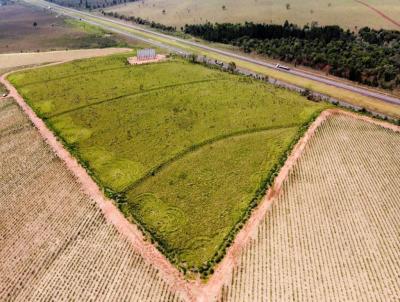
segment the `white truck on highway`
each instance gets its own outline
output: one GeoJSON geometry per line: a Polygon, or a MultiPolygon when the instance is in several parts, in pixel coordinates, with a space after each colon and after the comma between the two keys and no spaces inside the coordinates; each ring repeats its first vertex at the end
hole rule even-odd
{"type": "Polygon", "coordinates": [[[281,66],[278,62],[278,65],[277,63],[275,67],[278,69],[281,69],[289,71],[290,69],[290,67],[282,65],[281,66]]]}

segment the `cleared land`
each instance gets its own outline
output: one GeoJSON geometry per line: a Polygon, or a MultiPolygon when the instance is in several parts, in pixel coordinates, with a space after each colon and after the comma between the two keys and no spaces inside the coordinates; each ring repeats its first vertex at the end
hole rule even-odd
{"type": "MultiPolygon", "coordinates": [[[[180,0],[170,0],[166,1],[156,0],[144,0],[107,8],[106,11],[111,11],[143,18],[169,25],[180,27],[186,24],[204,23],[208,21],[213,22],[243,22],[248,21],[283,24],[285,20],[302,25],[315,21],[322,25],[337,24],[352,30],[365,26],[376,28],[398,29],[398,27],[367,7],[355,1],[341,0],[304,1],[298,0],[287,1],[273,0],[255,0],[251,1],[235,0],[212,0],[208,1],[180,0]],[[289,9],[285,8],[287,4],[291,5],[289,9]]],[[[368,0],[367,2],[393,19],[399,21],[400,7],[398,0],[368,0]]]]}
{"type": "Polygon", "coordinates": [[[37,7],[24,4],[9,4],[0,7],[0,53],[26,52],[30,52],[67,49],[115,47],[115,46],[126,45],[122,40],[114,35],[92,26],[67,18],[37,7]]]}
{"type": "Polygon", "coordinates": [[[31,66],[57,62],[63,62],[81,59],[97,57],[102,56],[106,56],[111,54],[129,52],[131,49],[126,48],[107,48],[103,49],[73,50],[53,51],[51,52],[33,53],[20,53],[4,54],[0,54],[0,74],[2,74],[9,70],[20,68],[26,66],[31,66]]]}
{"type": "Polygon", "coordinates": [[[400,134],[382,127],[340,115],[331,117],[319,128],[284,185],[281,195],[275,202],[247,248],[242,252],[240,265],[235,268],[232,281],[223,288],[221,301],[320,301],[324,300],[347,301],[351,300],[374,301],[398,301],[400,293],[400,278],[398,274],[400,270],[399,212],[400,188],[399,172],[400,152],[400,134]]]}
{"type": "Polygon", "coordinates": [[[282,162],[286,153],[306,124],[327,105],[310,102],[296,94],[251,79],[225,73],[176,59],[156,64],[133,66],[127,64],[127,56],[117,56],[87,60],[13,74],[9,78],[32,107],[60,137],[108,194],[117,199],[122,210],[127,217],[139,223],[152,237],[170,260],[181,267],[196,268],[206,267],[211,259],[216,262],[222,257],[221,246],[229,243],[236,224],[240,222],[268,184],[274,171],[282,162]]]}
{"type": "Polygon", "coordinates": [[[13,100],[0,100],[0,217],[0,296],[3,301],[93,300],[100,301],[182,301],[173,294],[170,287],[152,265],[145,262],[141,257],[113,226],[107,223],[96,203],[83,193],[81,187],[65,166],[52,152],[13,100]]]}

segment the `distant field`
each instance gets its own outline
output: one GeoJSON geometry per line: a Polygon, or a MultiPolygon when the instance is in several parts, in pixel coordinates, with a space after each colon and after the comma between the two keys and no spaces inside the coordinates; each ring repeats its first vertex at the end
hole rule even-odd
{"type": "Polygon", "coordinates": [[[399,238],[400,192],[400,134],[384,128],[351,118],[342,116],[333,116],[322,125],[308,144],[305,151],[284,185],[283,190],[260,225],[255,237],[240,254],[241,264],[234,269],[233,277],[223,289],[221,301],[393,301],[397,301],[400,294],[399,270],[400,244],[399,238]]]}
{"type": "MultiPolygon", "coordinates": [[[[238,0],[212,0],[206,1],[184,0],[145,0],[109,8],[105,10],[144,18],[164,24],[180,27],[188,24],[203,23],[207,21],[214,22],[241,22],[248,21],[283,24],[285,20],[302,25],[315,21],[322,25],[337,24],[352,30],[365,26],[376,28],[399,29],[399,28],[365,6],[352,0],[330,0],[314,1],[308,0],[304,1],[298,0],[287,1],[273,0],[252,0],[248,1],[238,0]],[[287,9],[286,4],[291,6],[287,9]]],[[[372,5],[390,17],[400,22],[400,5],[398,0],[365,0],[372,5]]]]}
{"type": "Polygon", "coordinates": [[[103,31],[89,25],[84,25],[76,21],[52,14],[42,9],[32,6],[17,4],[8,4],[10,5],[0,6],[0,53],[27,52],[32,52],[50,50],[64,50],[67,48],[75,49],[80,48],[96,48],[120,46],[126,44],[122,40],[103,31]]]}
{"type": "Polygon", "coordinates": [[[167,62],[149,65],[127,66],[125,54],[109,57],[78,61],[68,64],[16,73],[9,78],[31,106],[65,142],[69,148],[91,172],[93,177],[111,194],[121,202],[120,207],[127,217],[139,223],[152,237],[174,263],[182,267],[195,268],[205,267],[207,262],[221,257],[221,245],[228,240],[236,224],[243,219],[255,196],[260,195],[267,185],[271,175],[282,161],[286,152],[296,139],[303,126],[328,105],[321,103],[313,103],[298,95],[251,79],[225,73],[176,59],[167,62]]]}
{"type": "Polygon", "coordinates": [[[70,50],[34,53],[22,53],[0,54],[0,75],[8,71],[25,66],[30,66],[56,62],[69,61],[87,58],[91,58],[100,56],[104,56],[119,53],[128,52],[132,49],[124,48],[107,48],[103,49],[92,49],[70,50]]]}
{"type": "Polygon", "coordinates": [[[48,301],[52,300],[87,301],[164,301],[175,302],[182,301],[172,290],[155,268],[144,260],[124,237],[107,221],[95,202],[85,195],[81,186],[65,165],[52,151],[15,102],[9,99],[0,101],[0,265],[0,296],[2,301],[48,301]]]}

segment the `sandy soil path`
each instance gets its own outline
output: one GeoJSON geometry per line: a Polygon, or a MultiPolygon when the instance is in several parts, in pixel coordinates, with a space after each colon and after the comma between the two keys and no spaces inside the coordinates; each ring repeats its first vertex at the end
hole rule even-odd
{"type": "Polygon", "coordinates": [[[143,258],[160,270],[162,275],[168,283],[188,301],[206,302],[215,300],[220,294],[221,289],[225,282],[230,278],[233,268],[238,261],[239,253],[256,233],[259,224],[274,201],[281,191],[282,186],[290,171],[304,151],[307,144],[321,124],[330,116],[334,114],[343,114],[390,129],[400,133],[400,127],[364,116],[337,109],[326,110],[314,121],[305,134],[298,142],[273,184],[260,204],[255,210],[249,220],[240,232],[224,258],[208,281],[204,283],[199,280],[189,281],[184,279],[182,275],[150,242],[146,241],[139,229],[134,225],[128,222],[111,200],[107,199],[84,169],[79,164],[75,158],[66,150],[44,123],[25,102],[19,93],[7,80],[7,73],[0,80],[10,92],[9,97],[13,97],[60,159],[64,161],[68,169],[72,171],[82,185],[86,193],[95,200],[109,223],[113,224],[120,233],[124,235],[143,258]]]}

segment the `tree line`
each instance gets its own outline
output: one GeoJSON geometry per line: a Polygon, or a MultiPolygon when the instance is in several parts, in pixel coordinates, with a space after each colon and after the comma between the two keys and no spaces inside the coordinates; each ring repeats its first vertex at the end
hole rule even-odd
{"type": "Polygon", "coordinates": [[[270,24],[258,24],[250,22],[233,24],[234,23],[211,23],[188,25],[181,29],[186,33],[210,41],[231,44],[239,47],[246,52],[255,52],[276,59],[298,65],[308,66],[316,69],[323,70],[327,73],[371,86],[389,89],[400,88],[400,32],[392,30],[376,30],[366,27],[362,28],[356,33],[345,30],[337,25],[327,26],[320,26],[316,23],[302,27],[286,22],[282,25],[270,24]]]}
{"type": "Polygon", "coordinates": [[[61,5],[69,7],[81,8],[90,9],[95,9],[104,8],[115,5],[122,4],[130,2],[134,2],[138,0],[45,0],[47,1],[55,3],[61,5]]]}
{"type": "Polygon", "coordinates": [[[130,16],[123,15],[116,12],[107,12],[101,9],[101,13],[106,16],[112,17],[127,21],[133,22],[137,24],[146,25],[152,27],[150,28],[155,28],[164,31],[170,32],[174,32],[176,31],[176,27],[169,26],[159,23],[138,17],[130,16]]]}

